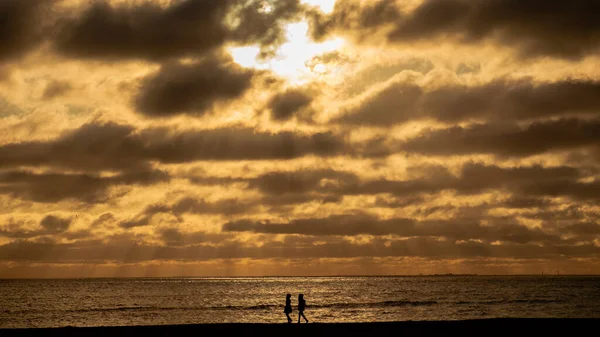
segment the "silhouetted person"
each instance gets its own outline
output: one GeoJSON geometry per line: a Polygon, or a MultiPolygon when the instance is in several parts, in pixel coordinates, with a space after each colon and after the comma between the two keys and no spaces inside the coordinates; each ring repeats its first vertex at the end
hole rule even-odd
{"type": "Polygon", "coordinates": [[[299,311],[298,318],[298,323],[300,323],[300,319],[301,317],[305,319],[306,323],[308,323],[308,319],[305,317],[303,312],[304,312],[306,304],[306,302],[304,299],[303,294],[299,294],[298,299],[298,313],[299,311]]]}
{"type": "Polygon", "coordinates": [[[292,311],[291,300],[291,294],[288,293],[286,296],[286,301],[284,311],[285,315],[286,314],[288,320],[288,324],[292,322],[292,318],[288,315],[293,312],[292,311]]]}

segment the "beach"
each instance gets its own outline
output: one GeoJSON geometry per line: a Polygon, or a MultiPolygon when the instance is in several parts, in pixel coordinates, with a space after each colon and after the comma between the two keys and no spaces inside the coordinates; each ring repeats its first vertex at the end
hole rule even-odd
{"type": "Polygon", "coordinates": [[[525,335],[546,336],[583,335],[585,331],[594,331],[600,325],[600,319],[554,319],[534,318],[530,319],[520,318],[498,318],[494,319],[444,321],[414,321],[363,323],[307,323],[278,324],[242,323],[139,326],[105,327],[76,327],[17,329],[0,329],[0,336],[54,336],[58,337],[79,336],[186,336],[297,336],[368,336],[372,337],[387,336],[516,336],[525,335]]]}

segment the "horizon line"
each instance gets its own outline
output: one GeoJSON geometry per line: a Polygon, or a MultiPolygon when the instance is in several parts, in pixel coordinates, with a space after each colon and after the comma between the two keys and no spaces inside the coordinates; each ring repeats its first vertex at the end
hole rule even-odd
{"type": "Polygon", "coordinates": [[[376,274],[372,275],[358,274],[323,275],[266,275],[258,276],[254,275],[250,276],[239,275],[235,276],[216,275],[208,276],[147,276],[93,276],[71,277],[0,277],[0,280],[67,280],[90,279],[167,279],[188,278],[192,279],[215,278],[292,278],[325,277],[432,277],[455,276],[541,276],[545,277],[584,276],[596,276],[600,277],[600,274],[551,274],[524,274],[492,274],[470,273],[435,273],[431,274],[376,274]]]}

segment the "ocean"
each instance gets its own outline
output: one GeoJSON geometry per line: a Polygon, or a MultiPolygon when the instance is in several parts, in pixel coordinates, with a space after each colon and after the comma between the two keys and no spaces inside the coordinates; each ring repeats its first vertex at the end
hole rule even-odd
{"type": "Polygon", "coordinates": [[[288,320],[283,312],[286,292],[292,294],[293,320],[298,320],[296,307],[298,294],[303,292],[307,305],[305,316],[312,322],[364,322],[426,320],[456,320],[509,317],[526,318],[600,318],[600,276],[469,276],[331,277],[184,278],[65,279],[47,280],[0,280],[0,328],[84,326],[107,326],[218,323],[284,323],[288,320]]]}

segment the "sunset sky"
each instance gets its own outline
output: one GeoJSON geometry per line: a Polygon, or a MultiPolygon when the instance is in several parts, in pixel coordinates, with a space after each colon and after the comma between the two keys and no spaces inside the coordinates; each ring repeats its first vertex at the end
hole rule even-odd
{"type": "Polygon", "coordinates": [[[218,276],[474,273],[483,274],[600,274],[600,1],[590,0],[336,0],[26,0],[0,0],[0,277],[218,276]]]}

